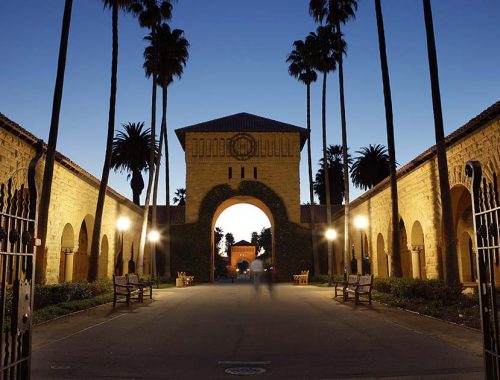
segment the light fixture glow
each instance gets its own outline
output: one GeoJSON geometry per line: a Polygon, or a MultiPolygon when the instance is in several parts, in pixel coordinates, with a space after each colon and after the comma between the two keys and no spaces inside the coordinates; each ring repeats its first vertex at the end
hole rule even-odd
{"type": "Polygon", "coordinates": [[[160,233],[157,231],[152,230],[148,235],[148,238],[150,242],[158,242],[160,239],[160,233]]]}
{"type": "Polygon", "coordinates": [[[363,229],[367,227],[368,223],[368,219],[366,217],[362,216],[357,216],[354,221],[355,226],[359,229],[363,229]]]}
{"type": "Polygon", "coordinates": [[[326,238],[329,240],[335,240],[337,237],[337,232],[333,229],[328,229],[325,233],[326,238]]]}
{"type": "Polygon", "coordinates": [[[123,231],[125,231],[129,229],[131,224],[130,219],[126,217],[122,216],[123,217],[119,217],[117,221],[117,226],[118,230],[123,231]]]}

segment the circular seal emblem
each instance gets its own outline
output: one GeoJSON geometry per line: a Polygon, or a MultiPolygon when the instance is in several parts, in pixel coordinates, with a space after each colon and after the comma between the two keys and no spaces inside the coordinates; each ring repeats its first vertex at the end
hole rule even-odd
{"type": "Polygon", "coordinates": [[[243,161],[247,160],[253,157],[256,153],[256,142],[254,138],[250,134],[244,133],[239,133],[231,138],[230,147],[230,155],[238,160],[243,161]]]}

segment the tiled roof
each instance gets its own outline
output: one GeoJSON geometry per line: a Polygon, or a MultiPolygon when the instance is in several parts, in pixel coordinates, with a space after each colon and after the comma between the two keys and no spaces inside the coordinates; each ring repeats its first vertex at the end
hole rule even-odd
{"type": "MultiPolygon", "coordinates": [[[[477,131],[488,123],[500,117],[500,101],[498,101],[461,127],[450,134],[445,139],[446,148],[448,148],[469,135],[477,131]]],[[[398,179],[404,176],[410,172],[433,158],[437,154],[436,145],[433,145],[410,162],[399,169],[396,174],[398,179]]],[[[387,177],[382,181],[371,189],[367,191],[350,203],[350,206],[353,207],[360,204],[367,199],[390,186],[390,177],[387,177]]],[[[340,214],[337,210],[337,215],[340,216],[340,214]]]]}
{"type": "MultiPolygon", "coordinates": [[[[34,147],[40,140],[43,144],[44,153],[48,146],[34,135],[1,113],[0,114],[0,127],[6,130],[34,147]]],[[[100,184],[100,180],[85,170],[77,164],[59,152],[56,151],[55,160],[61,165],[74,173],[86,182],[97,188],[100,184]]],[[[133,202],[107,185],[107,194],[122,203],[126,203],[128,207],[135,208],[137,212],[140,210],[140,206],[135,205],[133,202]]]]}
{"type": "Polygon", "coordinates": [[[309,135],[307,129],[255,115],[243,112],[212,120],[181,128],[174,130],[183,148],[185,148],[185,136],[186,132],[296,132],[300,133],[301,143],[301,149],[309,135]]]}
{"type": "Polygon", "coordinates": [[[254,246],[256,245],[252,244],[249,242],[245,240],[241,240],[237,242],[232,245],[233,246],[254,246]]]}

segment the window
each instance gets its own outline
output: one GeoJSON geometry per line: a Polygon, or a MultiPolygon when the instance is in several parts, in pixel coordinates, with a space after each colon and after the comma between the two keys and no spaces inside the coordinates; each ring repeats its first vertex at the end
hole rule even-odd
{"type": "Polygon", "coordinates": [[[245,178],[245,168],[243,167],[241,167],[241,178],[245,178]]]}
{"type": "Polygon", "coordinates": [[[231,179],[232,177],[232,167],[229,167],[228,170],[228,179],[231,179]]]}
{"type": "Polygon", "coordinates": [[[253,175],[254,179],[257,179],[257,167],[254,167],[253,175]]]}

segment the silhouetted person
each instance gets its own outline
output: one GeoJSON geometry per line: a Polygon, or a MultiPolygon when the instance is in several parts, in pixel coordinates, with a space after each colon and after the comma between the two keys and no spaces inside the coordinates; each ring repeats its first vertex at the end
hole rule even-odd
{"type": "Polygon", "coordinates": [[[264,272],[264,269],[263,264],[261,259],[257,258],[250,264],[250,268],[254,283],[255,288],[258,293],[261,278],[264,272]]]}

